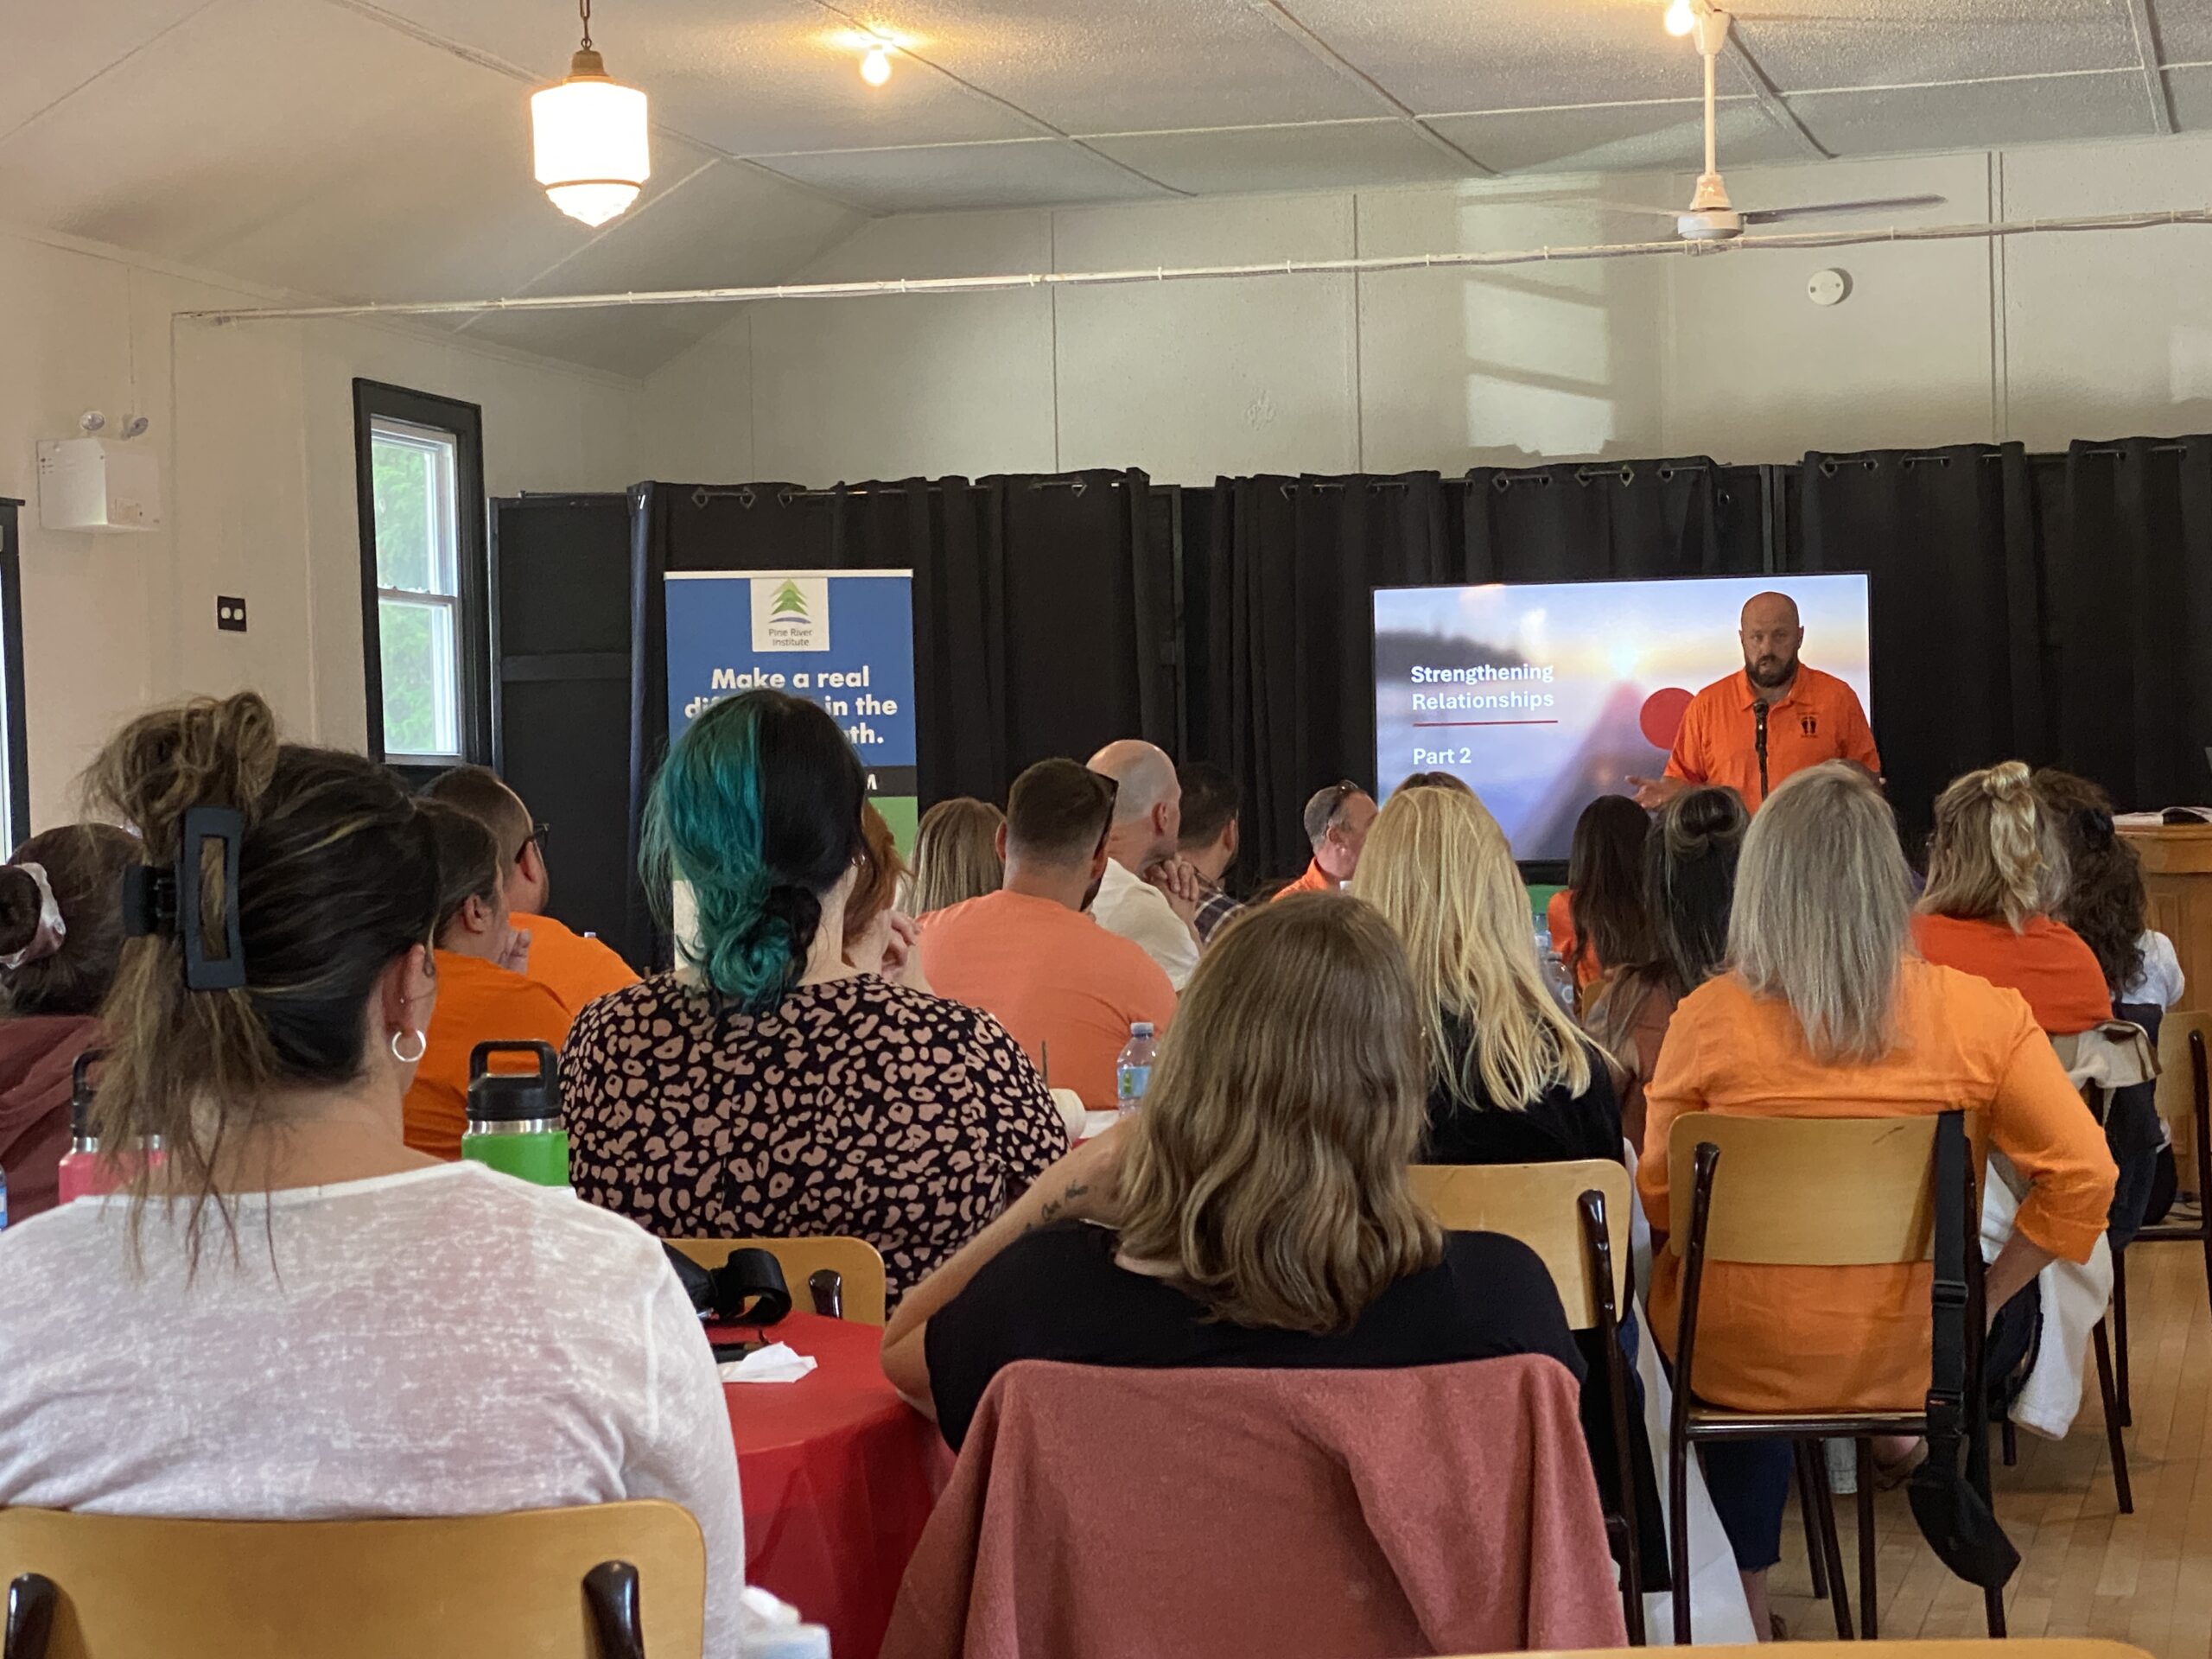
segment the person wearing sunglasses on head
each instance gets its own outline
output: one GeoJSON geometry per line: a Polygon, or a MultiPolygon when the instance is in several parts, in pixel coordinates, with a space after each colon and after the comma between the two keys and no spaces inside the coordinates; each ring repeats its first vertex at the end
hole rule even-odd
{"type": "Polygon", "coordinates": [[[1317,791],[1306,803],[1302,821],[1313,852],[1307,871],[1275,895],[1279,899],[1294,893],[1342,890],[1350,884],[1356,872],[1367,834],[1379,811],[1374,798],[1357,783],[1344,780],[1317,791]]]}
{"type": "Polygon", "coordinates": [[[514,930],[528,938],[527,955],[516,965],[530,977],[546,985],[573,1014],[596,999],[638,982],[638,976],[616,951],[592,935],[579,934],[546,912],[551,890],[546,856],[550,826],[534,820],[520,798],[488,767],[464,765],[447,771],[424,787],[423,796],[460,809],[489,828],[503,855],[505,902],[514,930]]]}

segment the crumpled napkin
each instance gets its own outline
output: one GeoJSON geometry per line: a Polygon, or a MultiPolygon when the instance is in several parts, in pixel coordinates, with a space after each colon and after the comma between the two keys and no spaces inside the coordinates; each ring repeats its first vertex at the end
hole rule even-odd
{"type": "Polygon", "coordinates": [[[794,1382],[816,1370],[817,1363],[814,1357],[798,1353],[786,1344],[779,1342],[757,1351],[739,1360],[721,1364],[717,1370],[724,1382],[769,1383],[794,1382]]]}

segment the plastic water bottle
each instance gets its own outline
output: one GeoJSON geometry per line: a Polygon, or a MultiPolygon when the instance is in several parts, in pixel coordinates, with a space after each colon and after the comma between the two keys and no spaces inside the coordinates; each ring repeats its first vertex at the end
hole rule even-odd
{"type": "Polygon", "coordinates": [[[544,1042],[493,1041],[478,1044],[472,1052],[467,1105],[468,1127],[461,1140],[461,1156],[533,1184],[563,1189],[569,1187],[569,1143],[563,1123],[557,1054],[544,1042]],[[530,1055],[537,1065],[528,1072],[491,1072],[490,1057],[502,1052],[530,1055]]]}
{"type": "Polygon", "coordinates": [[[1133,1113],[1140,1108],[1147,1091],[1154,1056],[1154,1027],[1149,1022],[1133,1023],[1130,1037],[1118,1055],[1116,1065],[1117,1109],[1123,1116],[1133,1113]]]}
{"type": "Polygon", "coordinates": [[[7,1188],[4,1170],[0,1170],[0,1231],[4,1231],[7,1225],[7,1188]]]}
{"type": "Polygon", "coordinates": [[[1571,1015],[1574,1011],[1574,988],[1558,956],[1552,933],[1548,925],[1537,925],[1535,929],[1535,943],[1541,973],[1554,1000],[1571,1015]]]}

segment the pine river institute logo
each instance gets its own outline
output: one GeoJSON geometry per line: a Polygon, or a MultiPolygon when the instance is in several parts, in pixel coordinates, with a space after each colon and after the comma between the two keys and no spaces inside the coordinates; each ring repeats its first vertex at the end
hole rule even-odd
{"type": "Polygon", "coordinates": [[[751,582],[753,647],[757,652],[819,652],[830,649],[828,577],[784,575],[756,577],[751,582]]]}

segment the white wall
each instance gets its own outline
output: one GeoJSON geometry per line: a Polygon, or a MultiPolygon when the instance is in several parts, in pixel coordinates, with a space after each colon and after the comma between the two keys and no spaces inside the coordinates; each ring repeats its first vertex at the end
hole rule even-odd
{"type": "MultiPolygon", "coordinates": [[[[719,334],[647,382],[648,454],[680,436],[687,477],[801,480],[1136,465],[1164,481],[1205,482],[1220,473],[1438,469],[1548,459],[1702,453],[1736,461],[1789,461],[1808,450],[2018,438],[2040,449],[2080,437],[2212,427],[2212,229],[2151,232],[1549,264],[929,297],[780,302],[748,307],[719,334]],[[1806,278],[1829,265],[1851,273],[1852,296],[1829,310],[1807,300],[1806,278]]],[[[1573,205],[1585,194],[1670,206],[1688,199],[1687,179],[1649,175],[1600,181],[1549,178],[1284,197],[883,219],[864,228],[806,276],[841,278],[1132,267],[1585,245],[1644,235],[1644,222],[1573,205]]],[[[1728,180],[1739,207],[1935,194],[1946,200],[1896,220],[1939,224],[2204,205],[2212,138],[1734,170],[1728,180]]]]}
{"type": "Polygon", "coordinates": [[[327,322],[219,327],[172,319],[181,310],[259,302],[261,297],[65,238],[0,232],[0,308],[14,323],[0,333],[0,494],[22,498],[24,646],[33,825],[41,827],[73,815],[76,774],[121,718],[159,697],[257,686],[296,735],[356,747],[365,734],[351,381],[361,375],[481,404],[489,492],[622,488],[648,471],[638,451],[639,385],[417,331],[327,322]],[[166,527],[158,534],[92,536],[39,528],[35,443],[71,435],[86,409],[149,413],[163,470],[166,527]],[[217,593],[245,595],[251,626],[244,636],[214,628],[217,593]]]}

